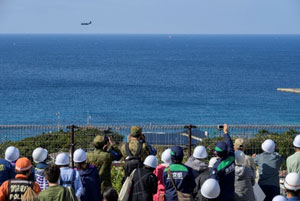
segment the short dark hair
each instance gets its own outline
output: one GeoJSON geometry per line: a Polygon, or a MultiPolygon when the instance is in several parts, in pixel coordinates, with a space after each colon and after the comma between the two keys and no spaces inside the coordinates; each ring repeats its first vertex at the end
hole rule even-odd
{"type": "Polygon", "coordinates": [[[60,169],[57,165],[53,164],[51,164],[44,170],[45,178],[51,183],[57,183],[58,180],[60,175],[60,169]]]}
{"type": "Polygon", "coordinates": [[[118,201],[118,194],[114,188],[107,188],[104,193],[103,196],[106,201],[118,201]]]}
{"type": "Polygon", "coordinates": [[[30,169],[26,171],[19,171],[15,170],[15,172],[16,174],[20,174],[25,175],[29,173],[27,172],[31,172],[31,169],[30,169]]]}

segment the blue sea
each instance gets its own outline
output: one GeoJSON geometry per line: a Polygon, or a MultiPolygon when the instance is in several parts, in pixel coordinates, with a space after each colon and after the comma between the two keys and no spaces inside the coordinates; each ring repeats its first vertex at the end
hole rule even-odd
{"type": "Polygon", "coordinates": [[[56,124],[59,118],[60,124],[85,124],[90,123],[95,125],[106,124],[217,124],[225,122],[231,124],[300,124],[300,94],[278,92],[276,88],[300,88],[300,35],[137,35],[0,35],[0,124],[56,124]]]}

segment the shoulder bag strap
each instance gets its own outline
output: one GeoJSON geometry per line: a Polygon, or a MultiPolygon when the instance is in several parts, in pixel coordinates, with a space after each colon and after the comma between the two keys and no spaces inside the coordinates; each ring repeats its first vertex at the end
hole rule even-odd
{"type": "Polygon", "coordinates": [[[72,191],[73,190],[69,187],[66,187],[68,190],[72,201],[75,201],[72,191]]]}
{"type": "Polygon", "coordinates": [[[141,152],[143,143],[139,141],[138,147],[136,152],[135,156],[139,156],[141,152]]]}
{"type": "Polygon", "coordinates": [[[130,153],[129,144],[130,143],[126,142],[125,147],[126,154],[129,156],[133,156],[131,152],[130,153]]]}
{"type": "Polygon", "coordinates": [[[172,184],[173,184],[173,188],[174,187],[176,191],[178,191],[172,176],[172,174],[169,167],[167,168],[168,174],[170,179],[172,184]]]}
{"type": "Polygon", "coordinates": [[[8,194],[6,198],[7,201],[9,201],[9,199],[11,192],[11,180],[8,180],[8,194]]]}
{"type": "Polygon", "coordinates": [[[73,168],[72,175],[72,186],[75,192],[75,184],[76,176],[76,172],[73,168]]]}

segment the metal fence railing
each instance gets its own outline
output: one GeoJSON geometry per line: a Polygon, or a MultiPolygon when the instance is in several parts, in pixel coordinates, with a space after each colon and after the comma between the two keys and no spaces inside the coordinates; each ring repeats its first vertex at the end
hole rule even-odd
{"type": "MultiPolygon", "coordinates": [[[[35,148],[40,146],[46,148],[49,152],[50,156],[54,157],[56,153],[63,151],[69,151],[73,153],[74,149],[81,148],[88,150],[92,149],[91,143],[94,137],[99,134],[113,136],[116,142],[120,144],[127,139],[131,126],[127,125],[100,125],[78,126],[70,127],[62,125],[0,125],[0,155],[4,158],[4,151],[9,145],[17,146],[23,156],[31,157],[32,152],[35,148]]],[[[205,145],[210,153],[217,141],[222,140],[219,136],[222,136],[222,132],[217,129],[217,125],[141,125],[144,134],[148,143],[156,147],[169,147],[175,145],[185,146],[190,154],[193,147],[199,144],[205,145]]],[[[259,153],[261,140],[271,135],[278,140],[277,149],[293,149],[292,144],[285,146],[282,142],[289,143],[293,139],[296,133],[300,133],[300,125],[229,125],[229,130],[233,138],[241,137],[250,141],[246,151],[250,153],[259,153]],[[279,136],[287,132],[290,133],[287,138],[277,139],[277,134],[279,136]]]]}

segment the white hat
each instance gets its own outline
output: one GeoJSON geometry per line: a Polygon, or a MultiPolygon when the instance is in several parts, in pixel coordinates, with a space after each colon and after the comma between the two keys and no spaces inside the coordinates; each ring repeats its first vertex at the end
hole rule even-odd
{"type": "Polygon", "coordinates": [[[284,185],[286,189],[296,191],[300,189],[300,174],[293,172],[294,173],[289,173],[286,177],[284,183],[284,185]]]}
{"type": "Polygon", "coordinates": [[[206,198],[210,199],[214,199],[218,197],[220,193],[220,187],[218,181],[214,179],[210,178],[206,180],[201,187],[201,192],[202,196],[204,196],[206,198]]]}
{"type": "Polygon", "coordinates": [[[5,154],[5,159],[10,162],[14,162],[15,161],[19,158],[20,154],[19,149],[13,146],[10,146],[6,149],[5,154]]]}
{"type": "Polygon", "coordinates": [[[275,144],[273,140],[269,139],[268,139],[264,141],[261,146],[263,150],[264,151],[268,153],[273,153],[275,149],[275,144]]]}
{"type": "Polygon", "coordinates": [[[211,168],[212,168],[217,161],[217,157],[212,157],[209,162],[208,167],[211,168]]]}
{"type": "Polygon", "coordinates": [[[154,168],[156,168],[158,164],[157,158],[155,156],[151,155],[150,155],[145,158],[147,159],[145,159],[143,164],[146,166],[154,168]]]}
{"type": "Polygon", "coordinates": [[[162,153],[161,159],[164,163],[171,164],[172,163],[171,158],[171,153],[170,155],[171,149],[169,149],[171,148],[167,149],[162,153]]]}
{"type": "Polygon", "coordinates": [[[284,196],[280,195],[275,196],[272,200],[273,201],[287,201],[287,200],[284,196]]]}
{"type": "Polygon", "coordinates": [[[295,147],[300,148],[300,135],[297,135],[294,139],[293,144],[295,147]]]}
{"type": "Polygon", "coordinates": [[[243,165],[245,161],[245,155],[243,151],[238,150],[236,151],[235,152],[235,163],[238,165],[243,165]]]}
{"type": "Polygon", "coordinates": [[[39,163],[45,161],[47,157],[48,153],[48,151],[47,150],[40,147],[39,147],[35,149],[32,154],[33,160],[35,163],[39,163]]]}
{"type": "Polygon", "coordinates": [[[205,147],[203,146],[198,146],[194,149],[193,156],[193,157],[199,159],[203,159],[207,157],[207,153],[205,147]]]}
{"type": "Polygon", "coordinates": [[[69,165],[70,161],[69,156],[65,153],[61,153],[59,154],[58,154],[55,160],[55,164],[58,165],[69,165]]]}
{"type": "Polygon", "coordinates": [[[79,163],[83,162],[87,160],[87,156],[86,152],[82,149],[77,149],[74,153],[74,157],[73,159],[75,163],[79,163]]]}

